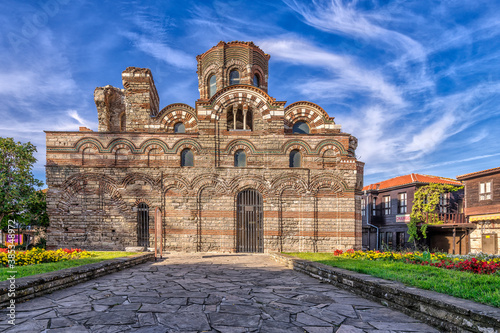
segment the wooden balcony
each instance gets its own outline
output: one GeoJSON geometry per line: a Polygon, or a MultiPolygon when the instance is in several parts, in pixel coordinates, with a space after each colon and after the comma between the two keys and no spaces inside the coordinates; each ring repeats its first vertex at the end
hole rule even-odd
{"type": "Polygon", "coordinates": [[[469,221],[463,213],[426,213],[424,222],[433,225],[444,225],[448,226],[453,225],[458,225],[469,224],[469,221]]]}

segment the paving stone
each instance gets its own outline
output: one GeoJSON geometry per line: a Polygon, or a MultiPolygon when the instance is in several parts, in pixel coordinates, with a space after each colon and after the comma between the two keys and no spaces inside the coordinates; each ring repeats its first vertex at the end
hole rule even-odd
{"type": "Polygon", "coordinates": [[[298,313],[296,317],[296,321],[304,324],[308,326],[332,326],[329,322],[322,320],[318,318],[305,313],[298,313]]]}
{"type": "Polygon", "coordinates": [[[354,326],[342,324],[336,332],[337,333],[364,333],[365,331],[361,329],[354,326]]]}
{"type": "Polygon", "coordinates": [[[304,329],[289,323],[277,322],[268,320],[264,320],[261,326],[261,332],[278,333],[304,333],[304,329]]]}
{"type": "Polygon", "coordinates": [[[99,313],[93,316],[85,322],[85,325],[91,326],[92,325],[119,325],[132,324],[137,322],[136,314],[132,311],[116,311],[111,314],[109,313],[99,313]]]}
{"type": "Polygon", "coordinates": [[[63,317],[64,318],[55,318],[51,319],[50,326],[51,329],[58,328],[69,327],[76,326],[78,325],[74,322],[68,319],[63,317]]]}
{"type": "MultiPolygon", "coordinates": [[[[431,327],[378,304],[279,265],[266,255],[212,255],[208,258],[202,258],[202,254],[170,254],[169,259],[155,263],[156,270],[147,269],[152,265],[143,265],[144,269],[131,268],[124,271],[95,279],[93,283],[84,283],[50,295],[18,304],[24,310],[18,312],[17,330],[23,325],[30,332],[103,332],[108,333],[121,332],[168,333],[183,332],[231,333],[235,332],[292,333],[299,332],[330,333],[340,326],[343,331],[404,332],[436,332],[431,327]],[[43,319],[38,323],[33,321],[33,315],[43,319]],[[48,328],[42,326],[49,320],[52,325],[48,328]]],[[[0,328],[12,329],[4,319],[0,324],[0,328]]]]}
{"type": "Polygon", "coordinates": [[[381,322],[390,322],[396,320],[401,323],[406,323],[417,322],[419,321],[399,312],[386,308],[374,308],[370,309],[357,310],[363,321],[368,322],[374,321],[381,322]]]}
{"type": "Polygon", "coordinates": [[[187,330],[202,331],[211,330],[206,317],[204,313],[184,313],[180,315],[176,313],[157,313],[156,316],[159,323],[169,328],[174,329],[185,331],[187,330]]]}
{"type": "Polygon", "coordinates": [[[215,326],[228,326],[249,327],[258,327],[260,319],[260,315],[246,315],[227,313],[210,313],[209,315],[211,324],[215,326]]]}
{"type": "Polygon", "coordinates": [[[137,314],[140,326],[151,326],[156,324],[156,322],[153,314],[151,313],[141,313],[137,314]]]}
{"type": "MultiPolygon", "coordinates": [[[[334,327],[325,327],[317,326],[319,327],[311,326],[304,326],[303,329],[308,333],[333,333],[334,331],[334,327]]],[[[338,330],[337,332],[339,332],[338,330]]],[[[363,332],[362,330],[361,332],[363,332]]]]}
{"type": "Polygon", "coordinates": [[[49,321],[48,319],[45,319],[41,320],[29,320],[19,324],[17,323],[6,331],[11,333],[18,332],[40,332],[46,329],[48,325],[49,321]]]}

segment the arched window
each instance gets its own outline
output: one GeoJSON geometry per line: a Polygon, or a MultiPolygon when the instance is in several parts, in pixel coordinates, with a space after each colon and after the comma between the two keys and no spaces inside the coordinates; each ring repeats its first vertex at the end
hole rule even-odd
{"type": "Polygon", "coordinates": [[[216,77],[215,75],[211,75],[209,79],[209,96],[212,97],[215,93],[217,88],[216,85],[216,77]]]}
{"type": "Polygon", "coordinates": [[[246,167],[246,154],[244,150],[238,150],[235,152],[234,159],[234,166],[237,167],[246,167]]]}
{"type": "Polygon", "coordinates": [[[289,167],[297,168],[300,168],[301,166],[301,154],[299,150],[293,150],[290,152],[289,167]]]}
{"type": "Polygon", "coordinates": [[[137,216],[137,245],[143,247],[149,247],[149,206],[145,203],[139,203],[137,210],[138,215],[137,216]]]}
{"type": "Polygon", "coordinates": [[[181,122],[174,124],[174,132],[177,133],[185,133],[185,125],[181,122]]]}
{"type": "Polygon", "coordinates": [[[194,156],[191,150],[187,148],[181,152],[181,165],[182,167],[191,166],[191,167],[194,166],[194,156]]]}
{"type": "Polygon", "coordinates": [[[260,80],[258,74],[255,74],[253,78],[253,84],[255,87],[259,87],[260,85],[260,80]]]}
{"type": "Polygon", "coordinates": [[[230,73],[230,85],[235,85],[240,83],[240,75],[238,71],[236,70],[232,70],[230,73]]]}
{"type": "Polygon", "coordinates": [[[293,126],[293,133],[302,134],[308,134],[311,132],[307,123],[302,121],[297,121],[293,126]]]}

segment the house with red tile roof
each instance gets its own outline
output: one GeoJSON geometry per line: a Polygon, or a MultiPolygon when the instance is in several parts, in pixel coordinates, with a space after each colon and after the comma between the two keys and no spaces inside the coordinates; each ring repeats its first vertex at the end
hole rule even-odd
{"type": "MultiPolygon", "coordinates": [[[[368,185],[363,188],[362,207],[363,237],[362,242],[363,248],[373,250],[386,248],[395,250],[407,248],[413,245],[408,242],[407,225],[410,220],[410,215],[413,204],[414,194],[420,187],[432,184],[446,184],[460,187],[464,186],[461,182],[450,178],[412,173],[368,185]]],[[[428,236],[423,245],[427,245],[430,249],[451,252],[455,249],[456,253],[469,253],[468,237],[469,229],[462,211],[463,189],[442,195],[438,209],[445,223],[441,225],[433,225],[428,227],[428,236]]]]}
{"type": "Polygon", "coordinates": [[[492,254],[498,254],[500,245],[500,167],[479,171],[457,176],[457,179],[463,182],[465,186],[465,214],[470,222],[476,226],[476,229],[470,234],[471,252],[482,252],[492,254]]]}

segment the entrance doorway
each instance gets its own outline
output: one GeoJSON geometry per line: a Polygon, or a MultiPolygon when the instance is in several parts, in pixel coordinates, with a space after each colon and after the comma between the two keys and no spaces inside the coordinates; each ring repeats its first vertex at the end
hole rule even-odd
{"type": "Polygon", "coordinates": [[[263,200],[262,196],[258,191],[251,189],[240,191],[237,196],[237,252],[263,252],[264,248],[263,243],[263,200]]]}

